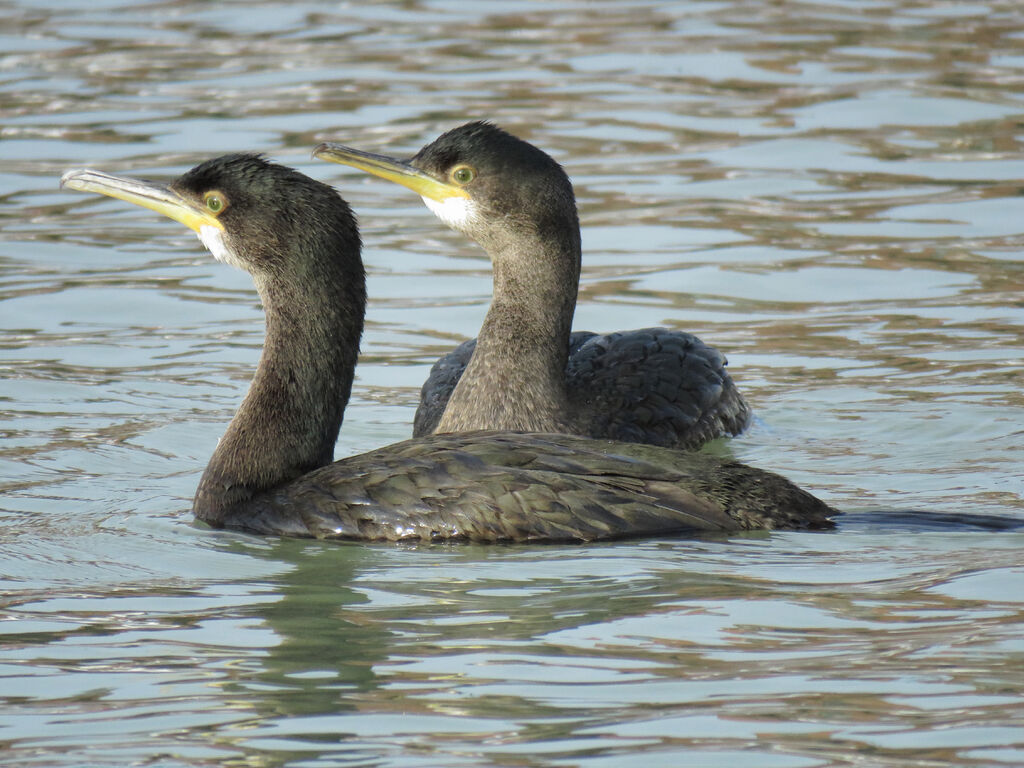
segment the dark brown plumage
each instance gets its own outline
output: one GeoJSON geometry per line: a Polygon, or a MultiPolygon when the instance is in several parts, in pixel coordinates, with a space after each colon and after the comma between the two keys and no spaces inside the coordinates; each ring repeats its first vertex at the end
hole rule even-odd
{"type": "Polygon", "coordinates": [[[210,460],[194,500],[195,517],[212,525],[265,534],[360,540],[575,541],[758,528],[828,528],[834,510],[779,476],[727,460],[641,445],[621,444],[564,435],[481,432],[418,438],[331,463],[333,448],[351,388],[365,306],[365,287],[358,232],[347,204],[332,189],[297,172],[250,155],[232,155],[205,162],[167,186],[84,171],[69,171],[61,182],[71,188],[105,194],[153,208],[193,228],[217,258],[250,271],[266,311],[266,343],[252,385],[210,460]]]}
{"type": "Polygon", "coordinates": [[[474,122],[445,133],[406,162],[333,144],[322,144],[313,154],[327,160],[345,163],[412,188],[445,223],[479,243],[492,259],[494,297],[477,339],[467,341],[436,362],[422,389],[413,435],[476,429],[511,429],[553,431],[690,449],[718,436],[739,434],[749,425],[750,410],[726,370],[726,357],[691,334],[660,328],[600,334],[581,332],[570,334],[580,275],[580,233],[573,186],[562,168],[546,152],[488,123],[474,122]]]}

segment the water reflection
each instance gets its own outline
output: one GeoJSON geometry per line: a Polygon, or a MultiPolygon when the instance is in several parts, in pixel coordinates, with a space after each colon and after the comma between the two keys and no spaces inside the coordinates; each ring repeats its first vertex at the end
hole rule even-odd
{"type": "MultiPolygon", "coordinates": [[[[695,746],[734,749],[752,746],[769,736],[786,752],[799,756],[825,732],[838,749],[879,749],[894,756],[926,741],[919,728],[942,727],[950,710],[980,724],[1017,703],[1001,686],[989,687],[966,669],[937,675],[933,664],[968,641],[979,648],[999,646],[1021,619],[1012,564],[997,594],[961,570],[963,551],[987,546],[981,539],[962,538],[954,547],[940,537],[925,540],[913,559],[894,563],[890,553],[870,551],[869,539],[787,534],[788,555],[761,538],[735,543],[690,543],[558,548],[554,557],[524,550],[348,548],[288,544],[271,552],[296,566],[280,581],[280,600],[255,609],[279,638],[258,668],[238,669],[236,683],[255,707],[250,719],[218,731],[236,747],[257,754],[302,752],[355,759],[372,755],[477,754],[500,762],[539,742],[551,757],[622,757],[645,745],[678,759],[695,746]],[[917,712],[918,731],[865,725],[864,717],[890,720],[903,710],[917,712]],[[863,585],[863,558],[873,560],[875,579],[863,585]],[[819,563],[829,553],[837,566],[823,575],[819,563]],[[936,586],[936,569],[938,562],[946,563],[936,586]],[[972,603],[981,588],[986,604],[972,603]]],[[[978,735],[964,724],[959,735],[946,734],[942,756],[951,760],[978,735]]],[[[1011,548],[987,554],[1013,563],[1011,548]]]]}
{"type": "Polygon", "coordinates": [[[379,686],[374,668],[388,647],[390,633],[372,621],[353,620],[351,606],[367,603],[366,597],[352,587],[353,577],[361,565],[373,560],[374,550],[355,546],[319,547],[300,542],[279,542],[266,554],[276,561],[287,561],[293,565],[275,581],[274,589],[279,599],[260,608],[259,617],[277,638],[254,676],[252,668],[239,675],[233,694],[250,696],[253,691],[266,700],[266,707],[257,707],[263,717],[290,717],[342,712],[355,708],[354,696],[379,686]]]}

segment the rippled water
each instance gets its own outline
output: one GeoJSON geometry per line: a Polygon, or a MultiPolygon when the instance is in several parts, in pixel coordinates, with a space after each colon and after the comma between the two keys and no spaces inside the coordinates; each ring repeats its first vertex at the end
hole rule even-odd
{"type": "Polygon", "coordinates": [[[227,3],[21,2],[0,3],[0,521],[0,747],[5,765],[513,766],[911,766],[1024,765],[1024,533],[940,520],[925,526],[910,511],[1024,520],[1024,222],[1019,188],[1024,175],[1024,12],[1018,2],[549,2],[227,3]],[[586,259],[576,328],[602,330],[660,324],[692,330],[722,348],[759,418],[749,434],[715,448],[788,475],[849,513],[838,533],[756,535],[719,541],[650,541],[574,547],[377,547],[256,539],[195,528],[185,512],[202,468],[241,395],[260,351],[263,321],[248,276],[213,262],[186,230],[141,208],[57,190],[59,172],[83,164],[118,173],[172,175],[225,150],[257,150],[337,185],[361,215],[372,297],[358,378],[337,455],[361,451],[408,436],[418,387],[434,357],[478,328],[491,290],[486,257],[438,223],[408,191],[308,157],[321,139],[404,154],[469,118],[490,118],[552,152],[573,176],[580,201],[586,259]]]}

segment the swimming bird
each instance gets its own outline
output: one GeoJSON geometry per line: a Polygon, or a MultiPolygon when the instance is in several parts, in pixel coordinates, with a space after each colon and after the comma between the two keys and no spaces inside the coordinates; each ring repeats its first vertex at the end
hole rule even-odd
{"type": "Polygon", "coordinates": [[[436,362],[422,390],[413,435],[489,428],[557,432],[692,449],[715,437],[740,434],[750,423],[750,409],[725,369],[726,357],[691,334],[658,327],[611,333],[571,332],[580,274],[581,252],[580,231],[573,185],[560,165],[543,151],[488,122],[472,122],[447,132],[407,160],[364,152],[335,143],[323,143],[314,150],[314,157],[351,166],[413,189],[445,224],[476,241],[489,255],[493,270],[493,298],[477,339],[466,342],[436,362]]]}
{"type": "Polygon", "coordinates": [[[88,170],[70,170],[61,178],[63,187],[105,195],[153,209],[193,229],[216,259],[250,272],[267,318],[265,344],[250,388],[208,463],[194,498],[193,515],[212,526],[263,534],[353,540],[575,541],[758,528],[828,528],[833,509],[780,476],[723,459],[650,446],[614,443],[573,436],[488,431],[419,437],[333,462],[333,451],[352,386],[366,303],[365,278],[357,223],[347,203],[331,187],[256,155],[232,154],[204,162],[167,185],[88,170]]]}

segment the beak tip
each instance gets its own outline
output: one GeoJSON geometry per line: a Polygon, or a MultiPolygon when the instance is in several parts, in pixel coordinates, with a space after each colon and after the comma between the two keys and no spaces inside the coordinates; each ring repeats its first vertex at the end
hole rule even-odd
{"type": "Polygon", "coordinates": [[[329,145],[323,142],[313,148],[311,153],[311,157],[315,159],[319,157],[320,153],[328,149],[329,145]]]}
{"type": "Polygon", "coordinates": [[[69,185],[78,175],[82,173],[83,169],[69,169],[61,175],[59,187],[62,189],[69,185]]]}

